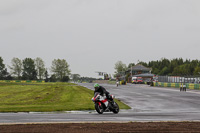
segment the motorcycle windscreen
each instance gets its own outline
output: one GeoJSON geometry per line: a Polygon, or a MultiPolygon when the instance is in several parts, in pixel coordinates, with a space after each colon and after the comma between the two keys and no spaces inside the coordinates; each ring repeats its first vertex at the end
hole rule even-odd
{"type": "Polygon", "coordinates": [[[95,97],[100,94],[99,92],[95,92],[94,97],[95,97]]]}

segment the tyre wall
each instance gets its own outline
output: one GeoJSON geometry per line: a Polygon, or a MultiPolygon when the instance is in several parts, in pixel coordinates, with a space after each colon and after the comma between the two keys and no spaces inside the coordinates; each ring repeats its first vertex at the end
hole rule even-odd
{"type": "MultiPolygon", "coordinates": [[[[181,84],[182,83],[173,83],[159,82],[154,82],[154,86],[166,87],[179,88],[180,88],[181,84]]],[[[193,89],[200,90],[200,84],[198,84],[186,83],[186,88],[189,89],[193,89]]]]}

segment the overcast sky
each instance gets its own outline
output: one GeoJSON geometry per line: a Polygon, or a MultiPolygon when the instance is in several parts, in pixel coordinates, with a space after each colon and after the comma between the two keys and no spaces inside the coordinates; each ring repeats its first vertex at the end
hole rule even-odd
{"type": "Polygon", "coordinates": [[[15,57],[22,59],[40,57],[45,61],[46,67],[50,68],[53,59],[66,59],[70,66],[72,73],[77,73],[82,76],[95,77],[99,77],[95,71],[106,72],[110,74],[114,74],[114,66],[117,61],[121,61],[127,65],[132,62],[136,64],[138,60],[147,62],[154,60],[159,60],[164,57],[170,59],[181,57],[185,59],[200,59],[200,0],[0,0],[0,55],[4,60],[4,64],[10,65],[12,58],[15,57]]]}

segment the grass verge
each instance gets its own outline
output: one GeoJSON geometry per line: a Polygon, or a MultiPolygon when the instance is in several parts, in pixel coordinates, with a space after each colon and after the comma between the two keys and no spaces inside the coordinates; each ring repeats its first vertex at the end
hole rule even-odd
{"type": "MultiPolygon", "coordinates": [[[[94,105],[91,99],[93,96],[93,91],[83,87],[70,83],[43,83],[39,84],[39,83],[35,84],[7,83],[0,83],[0,112],[42,112],[61,111],[82,110],[94,110],[94,105]]],[[[116,100],[120,107],[120,109],[129,109],[130,107],[126,105],[121,102],[116,100]]]]}

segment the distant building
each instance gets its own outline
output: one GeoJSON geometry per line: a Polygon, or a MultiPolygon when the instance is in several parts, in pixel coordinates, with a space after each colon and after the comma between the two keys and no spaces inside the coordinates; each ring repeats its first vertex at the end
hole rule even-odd
{"type": "Polygon", "coordinates": [[[138,75],[137,76],[141,74],[151,74],[151,70],[153,69],[144,66],[140,64],[138,64],[134,66],[133,65],[131,69],[130,67],[127,71],[118,73],[117,76],[117,80],[121,80],[119,81],[124,80],[126,80],[126,76],[129,75],[128,77],[128,81],[126,82],[130,83],[132,82],[131,79],[132,81],[131,73],[132,71],[132,75],[134,78],[134,75],[138,75]]]}
{"type": "Polygon", "coordinates": [[[140,64],[138,64],[134,66],[133,67],[128,69],[129,72],[131,73],[132,70],[132,75],[135,75],[147,73],[151,73],[151,70],[153,69],[149,68],[148,68],[140,64]]]}
{"type": "Polygon", "coordinates": [[[129,68],[127,72],[127,74],[130,73],[130,76],[128,78],[128,82],[131,83],[132,81],[132,77],[137,76],[137,78],[139,74],[141,78],[142,77],[143,77],[144,74],[144,78],[149,77],[149,74],[151,74],[152,69],[144,66],[140,64],[136,64],[138,65],[132,66],[132,68],[129,68]],[[131,78],[131,74],[132,72],[132,76],[131,78]]]}

